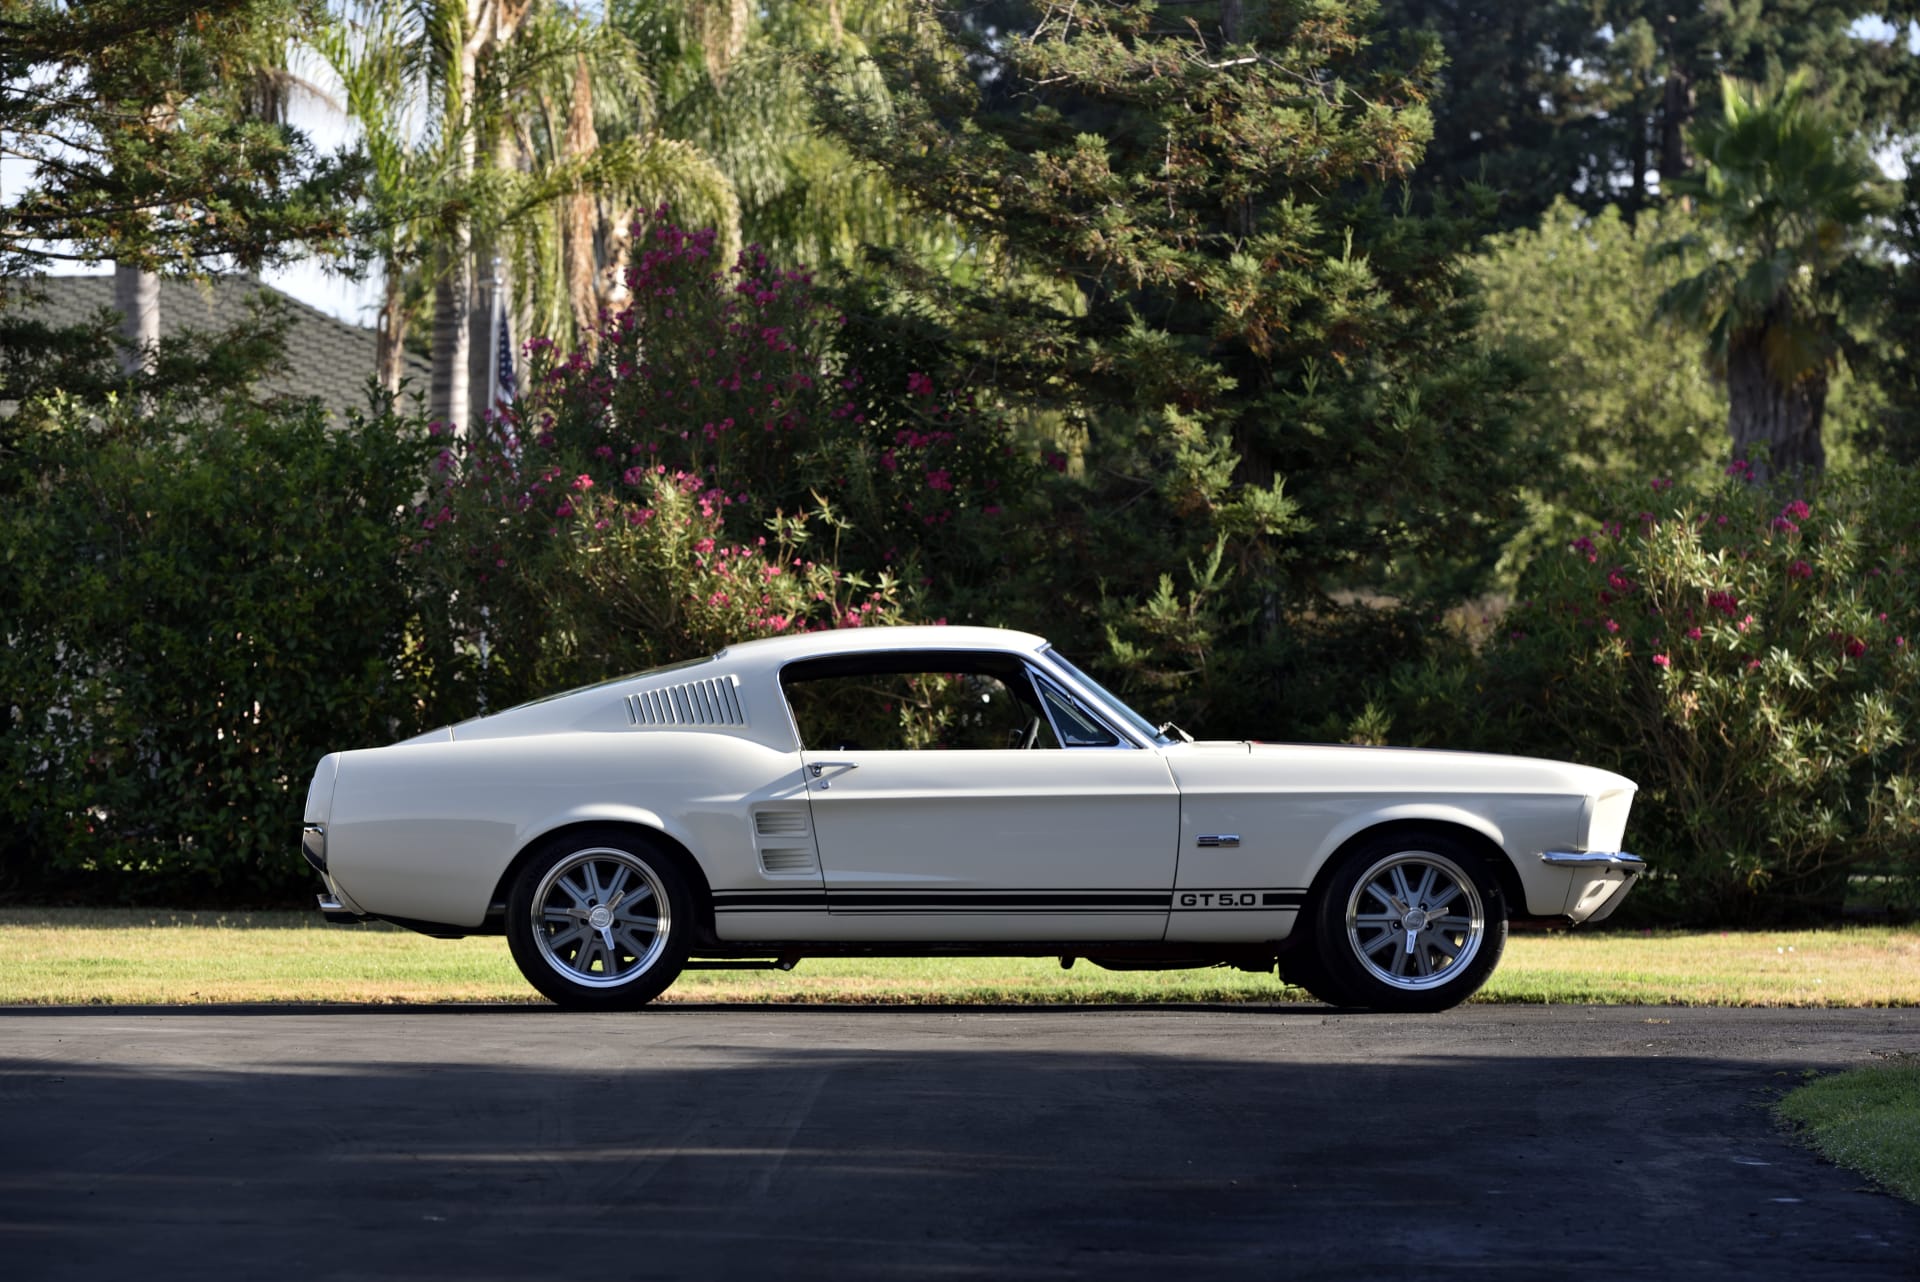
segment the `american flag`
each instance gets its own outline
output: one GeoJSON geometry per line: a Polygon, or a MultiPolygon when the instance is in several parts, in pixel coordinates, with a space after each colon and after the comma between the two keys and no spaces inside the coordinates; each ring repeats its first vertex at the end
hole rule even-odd
{"type": "Polygon", "coordinates": [[[515,370],[509,310],[502,305],[499,309],[499,323],[497,328],[496,377],[495,406],[512,404],[517,395],[517,378],[515,370]]]}

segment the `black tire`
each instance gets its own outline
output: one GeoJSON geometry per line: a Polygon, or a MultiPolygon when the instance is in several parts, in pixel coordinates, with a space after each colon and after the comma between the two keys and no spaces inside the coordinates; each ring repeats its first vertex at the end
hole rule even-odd
{"type": "Polygon", "coordinates": [[[530,858],[515,880],[508,899],[506,929],[510,950],[522,974],[534,988],[563,1008],[585,1011],[632,1010],[650,1001],[674,982],[687,960],[695,922],[691,894],[675,861],[658,843],[628,828],[580,829],[550,841],[530,858]]]}
{"type": "Polygon", "coordinates": [[[1350,1007],[1359,1004],[1352,995],[1334,983],[1321,960],[1313,941],[1309,940],[1289,954],[1280,958],[1279,967],[1282,979],[1288,984],[1305,990],[1317,1000],[1331,1006],[1350,1007]]]}
{"type": "Polygon", "coordinates": [[[1350,852],[1318,892],[1309,912],[1315,958],[1305,969],[1321,986],[1297,980],[1325,1001],[1394,1012],[1423,1013],[1450,1009],[1479,989],[1500,961],[1508,933],[1508,907],[1498,879],[1482,855],[1461,840],[1443,833],[1405,830],[1367,840],[1350,852]]]}

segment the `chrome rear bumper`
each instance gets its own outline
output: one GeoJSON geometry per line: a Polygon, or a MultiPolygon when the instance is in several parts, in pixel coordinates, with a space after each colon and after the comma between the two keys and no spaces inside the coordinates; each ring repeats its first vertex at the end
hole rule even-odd
{"type": "Polygon", "coordinates": [[[352,924],[366,919],[345,907],[335,895],[328,893],[321,893],[316,896],[319,908],[325,920],[333,924],[352,924]]]}

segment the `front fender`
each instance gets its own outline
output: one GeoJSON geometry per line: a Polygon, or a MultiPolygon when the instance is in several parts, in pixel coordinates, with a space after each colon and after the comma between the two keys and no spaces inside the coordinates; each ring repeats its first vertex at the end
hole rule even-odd
{"type": "Polygon", "coordinates": [[[1393,804],[1349,816],[1326,832],[1311,859],[1308,871],[1310,883],[1318,878],[1329,859],[1352,839],[1363,832],[1389,824],[1420,821],[1442,823],[1467,828],[1485,837],[1505,852],[1508,848],[1501,828],[1485,815],[1453,805],[1429,802],[1393,804]]]}

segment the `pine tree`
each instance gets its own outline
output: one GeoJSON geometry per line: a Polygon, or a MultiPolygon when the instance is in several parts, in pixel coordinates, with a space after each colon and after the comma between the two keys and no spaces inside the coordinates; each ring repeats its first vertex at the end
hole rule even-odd
{"type": "MultiPolygon", "coordinates": [[[[1050,412],[1059,465],[1077,477],[1051,518],[1051,628],[1061,630],[1060,604],[1079,604],[1082,633],[1101,634],[1144,686],[1180,690],[1227,659],[1289,649],[1342,614],[1336,602],[1368,589],[1447,598],[1472,584],[1513,512],[1514,476],[1529,460],[1511,436],[1519,369],[1472,338],[1475,309],[1455,257],[1465,229],[1451,220],[1407,216],[1395,191],[1420,159],[1437,62],[1432,45],[1415,42],[1405,63],[1380,54],[1368,40],[1368,3],[1201,3],[1172,12],[1135,0],[1033,6],[1021,30],[973,31],[938,8],[924,8],[910,35],[881,46],[876,60],[891,99],[883,112],[842,89],[823,113],[830,130],[925,208],[955,221],[975,245],[974,288],[895,269],[923,315],[942,314],[940,345],[990,373],[999,392],[1050,412]]],[[[1208,679],[1181,700],[1188,709],[1225,689],[1208,679]]]]}
{"type": "Polygon", "coordinates": [[[321,158],[298,130],[253,110],[257,79],[234,71],[249,62],[263,31],[286,31],[299,14],[292,0],[98,0],[82,6],[43,0],[0,0],[0,153],[28,167],[31,177],[0,215],[0,284],[66,262],[120,261],[150,271],[191,272],[225,262],[252,270],[334,244],[343,233],[357,166],[340,158],[321,158]]]}

